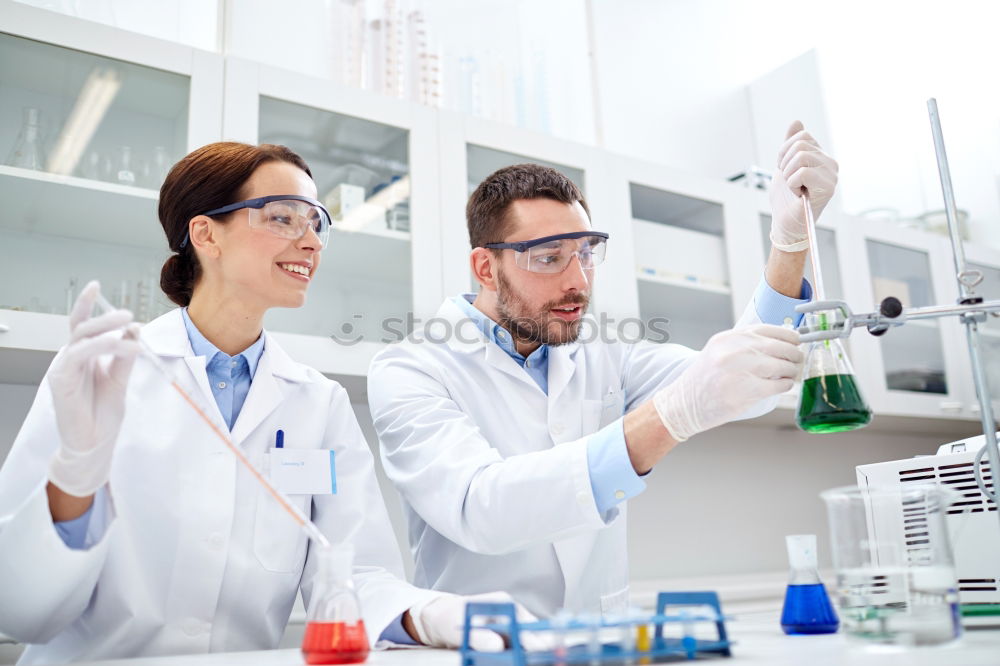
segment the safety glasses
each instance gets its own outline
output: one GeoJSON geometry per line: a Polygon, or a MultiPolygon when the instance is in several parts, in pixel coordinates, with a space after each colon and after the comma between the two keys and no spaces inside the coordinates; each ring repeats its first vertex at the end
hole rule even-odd
{"type": "MultiPolygon", "coordinates": [[[[320,202],[309,197],[294,195],[273,195],[238,202],[202,213],[207,216],[221,215],[247,208],[250,228],[262,228],[279,237],[290,239],[300,239],[310,228],[315,232],[321,243],[321,249],[326,247],[330,236],[331,220],[329,213],[320,202]]],[[[187,234],[179,247],[184,248],[190,239],[187,234]]]]}
{"type": "Polygon", "coordinates": [[[585,231],[553,235],[526,241],[507,243],[487,243],[483,247],[493,249],[509,249],[514,251],[515,262],[518,267],[531,272],[544,273],[561,273],[568,267],[574,256],[578,257],[581,267],[585,269],[593,268],[603,262],[606,252],[607,232],[585,231]]]}

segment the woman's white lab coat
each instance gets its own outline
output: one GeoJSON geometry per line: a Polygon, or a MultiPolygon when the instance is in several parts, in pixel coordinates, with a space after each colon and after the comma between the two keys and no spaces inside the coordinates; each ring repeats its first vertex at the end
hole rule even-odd
{"type": "MultiPolygon", "coordinates": [[[[551,615],[562,607],[577,612],[617,613],[626,610],[629,592],[625,501],[602,515],[597,508],[591,486],[587,451],[589,436],[648,399],[685,369],[696,352],[676,344],[630,344],[592,340],[549,347],[547,395],[501,347],[486,340],[455,302],[447,300],[421,334],[386,349],[373,360],[368,379],[369,404],[380,439],[383,466],[402,497],[407,517],[417,585],[462,594],[503,589],[536,614],[551,615]]],[[[776,398],[759,403],[744,419],[773,409],[776,398]]],[[[738,326],[760,322],[751,303],[738,326]]]]}
{"type": "MultiPolygon", "coordinates": [[[[59,441],[48,382],[44,380],[0,475],[0,631],[30,644],[21,662],[34,663],[273,648],[279,643],[300,585],[308,605],[316,563],[306,537],[145,358],[138,357],[130,378],[126,414],[115,450],[106,506],[95,508],[90,529],[103,537],[88,550],[70,550],[58,535],[50,517],[45,490],[47,464],[59,441]]],[[[398,550],[375,478],[372,458],[343,388],[316,371],[293,361],[265,332],[265,346],[248,395],[230,436],[261,470],[279,429],[284,430],[284,446],[335,450],[337,494],[291,496],[333,542],[351,541],[355,549],[355,578],[372,643],[395,617],[430,593],[405,584],[398,550]]],[[[224,433],[227,429],[208,385],[204,357],[194,357],[179,309],[146,324],[141,335],[188,392],[197,397],[224,433]]]]}

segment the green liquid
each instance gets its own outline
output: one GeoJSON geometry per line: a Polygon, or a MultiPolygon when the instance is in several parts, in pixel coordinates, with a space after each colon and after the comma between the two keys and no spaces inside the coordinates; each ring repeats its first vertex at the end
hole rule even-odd
{"type": "Polygon", "coordinates": [[[812,433],[826,433],[846,431],[862,427],[871,421],[871,412],[858,391],[854,376],[845,374],[837,374],[810,378],[803,382],[799,411],[797,417],[797,424],[802,430],[812,433]]]}

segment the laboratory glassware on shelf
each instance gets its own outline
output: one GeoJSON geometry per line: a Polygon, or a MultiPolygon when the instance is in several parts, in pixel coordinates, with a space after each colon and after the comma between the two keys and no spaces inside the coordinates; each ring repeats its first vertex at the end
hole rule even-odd
{"type": "Polygon", "coordinates": [[[460,655],[462,666],[507,666],[589,664],[645,664],[661,661],[691,660],[714,656],[731,657],[731,649],[718,596],[712,591],[693,592],[662,592],[658,594],[655,615],[636,614],[575,617],[559,614],[553,618],[524,622],[517,621],[514,603],[471,602],[467,604],[460,655]],[[474,650],[470,645],[470,633],[484,628],[507,636],[507,646],[503,652],[485,652],[474,650]],[[521,633],[550,638],[553,649],[526,651],[521,633]],[[716,637],[707,639],[701,628],[714,625],[716,637]],[[655,628],[650,636],[649,627],[655,628]]]}
{"type": "Polygon", "coordinates": [[[360,607],[360,603],[351,579],[353,551],[347,544],[313,550],[318,558],[317,572],[307,616],[307,622],[301,650],[307,664],[338,664],[359,663],[365,661],[369,652],[369,645],[360,607]]]}
{"type": "Polygon", "coordinates": [[[790,568],[790,578],[787,588],[781,618],[782,629],[787,634],[822,634],[837,633],[839,621],[831,603],[825,587],[819,578],[817,560],[816,535],[787,535],[786,539],[790,568]]]}
{"type": "MultiPolygon", "coordinates": [[[[828,433],[845,431],[863,427],[871,421],[872,413],[863,397],[849,360],[839,340],[821,340],[809,343],[797,413],[796,423],[802,430],[812,433],[828,433]]],[[[833,317],[836,313],[819,312],[806,314],[806,326],[822,329],[829,326],[828,317],[833,317]]]]}
{"type": "Polygon", "coordinates": [[[7,159],[7,164],[15,167],[34,170],[45,170],[44,155],[41,143],[40,124],[40,112],[38,108],[32,107],[24,107],[22,125],[15,143],[10,152],[7,159]]]}

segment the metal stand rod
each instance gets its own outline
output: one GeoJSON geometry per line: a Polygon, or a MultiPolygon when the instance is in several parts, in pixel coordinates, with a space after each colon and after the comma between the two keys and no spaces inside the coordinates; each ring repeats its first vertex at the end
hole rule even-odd
{"type": "MultiPolygon", "coordinates": [[[[936,100],[932,97],[927,103],[950,235],[960,296],[960,303],[965,303],[972,295],[972,288],[963,278],[968,275],[962,243],[959,232],[954,195],[936,100]]],[[[977,322],[973,316],[963,315],[962,320],[965,325],[974,381],[980,406],[980,414],[992,478],[996,478],[998,463],[1000,459],[996,435],[996,424],[993,416],[991,395],[980,352],[980,339],[977,322]]],[[[995,512],[1000,521],[1000,506],[994,484],[994,492],[989,492],[983,480],[980,465],[974,465],[974,471],[981,490],[999,509],[995,512]]]]}

